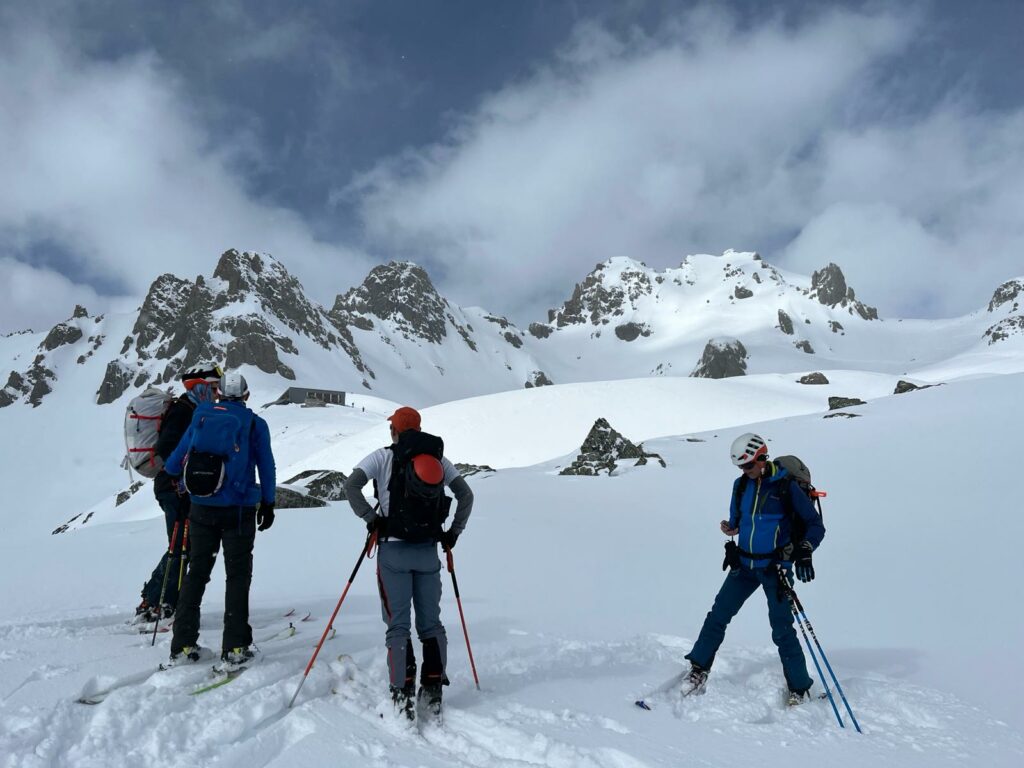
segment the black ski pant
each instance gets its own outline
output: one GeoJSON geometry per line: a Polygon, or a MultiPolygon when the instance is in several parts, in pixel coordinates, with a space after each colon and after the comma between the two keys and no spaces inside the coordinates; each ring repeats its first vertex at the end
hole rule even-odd
{"type": "Polygon", "coordinates": [[[190,514],[190,554],[189,565],[179,598],[173,630],[171,653],[179,653],[183,647],[197,645],[200,626],[200,606],[220,547],[223,542],[226,580],[224,625],[221,650],[249,646],[252,642],[252,632],[249,622],[249,593],[252,575],[252,557],[256,528],[256,507],[211,507],[192,502],[190,514]]]}

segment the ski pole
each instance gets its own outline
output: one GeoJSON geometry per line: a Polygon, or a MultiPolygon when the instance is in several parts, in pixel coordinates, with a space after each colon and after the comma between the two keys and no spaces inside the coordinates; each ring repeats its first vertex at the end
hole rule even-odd
{"type": "Polygon", "coordinates": [[[288,708],[292,707],[309,673],[341,607],[344,600],[365,557],[375,544],[377,537],[377,531],[375,530],[369,534],[354,568],[319,642],[318,643],[310,660],[306,667],[299,685],[289,703],[288,708]]]}
{"type": "Polygon", "coordinates": [[[820,643],[817,638],[812,626],[800,601],[794,590],[790,588],[790,593],[795,606],[799,611],[799,616],[806,624],[808,630],[815,643],[835,686],[854,725],[858,733],[863,733],[855,716],[852,711],[844,692],[834,672],[820,643]]]}
{"type": "Polygon", "coordinates": [[[160,593],[157,606],[157,614],[151,644],[151,646],[155,646],[155,642],[161,616],[163,611],[162,607],[166,592],[167,583],[169,574],[170,564],[173,558],[173,552],[176,541],[179,528],[179,521],[175,520],[171,536],[167,555],[164,560],[164,571],[160,593]]]}
{"type": "Polygon", "coordinates": [[[178,584],[179,596],[182,586],[187,557],[186,554],[189,542],[190,521],[186,518],[183,529],[183,536],[179,567],[178,584]]]}
{"type": "Polygon", "coordinates": [[[481,690],[469,639],[466,621],[464,615],[460,594],[456,577],[451,549],[445,548],[447,559],[447,568],[452,578],[453,588],[459,611],[465,639],[467,644],[467,648],[476,687],[477,690],[481,690]]]}

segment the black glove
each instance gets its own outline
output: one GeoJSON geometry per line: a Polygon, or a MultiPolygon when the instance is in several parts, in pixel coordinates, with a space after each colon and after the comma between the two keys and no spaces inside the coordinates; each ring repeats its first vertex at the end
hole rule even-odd
{"type": "Polygon", "coordinates": [[[813,580],[815,576],[812,560],[812,556],[813,548],[810,542],[805,540],[798,545],[793,552],[793,558],[796,576],[801,582],[809,582],[813,580]]]}
{"type": "Polygon", "coordinates": [[[445,551],[453,549],[460,534],[456,532],[450,527],[447,531],[443,531],[439,539],[439,541],[445,551]]]}
{"type": "Polygon", "coordinates": [[[375,515],[366,525],[368,533],[377,532],[379,538],[387,536],[387,531],[388,527],[387,522],[387,518],[381,515],[375,515]]]}
{"type": "Polygon", "coordinates": [[[741,565],[738,545],[733,541],[725,542],[725,556],[722,567],[723,571],[727,569],[734,570],[738,569],[741,565]]]}
{"type": "Polygon", "coordinates": [[[272,525],[275,519],[274,504],[263,501],[261,501],[258,508],[256,517],[258,530],[263,531],[269,529],[272,525]]]}

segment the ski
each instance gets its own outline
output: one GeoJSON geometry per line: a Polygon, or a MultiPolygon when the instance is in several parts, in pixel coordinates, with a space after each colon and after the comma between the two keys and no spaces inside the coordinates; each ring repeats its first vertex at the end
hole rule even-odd
{"type": "MultiPolygon", "coordinates": [[[[681,671],[647,692],[633,702],[635,706],[646,711],[651,711],[652,707],[648,700],[661,694],[664,694],[682,684],[688,673],[687,671],[681,671]]],[[[694,689],[682,693],[683,696],[689,695],[693,693],[694,689]]]]}

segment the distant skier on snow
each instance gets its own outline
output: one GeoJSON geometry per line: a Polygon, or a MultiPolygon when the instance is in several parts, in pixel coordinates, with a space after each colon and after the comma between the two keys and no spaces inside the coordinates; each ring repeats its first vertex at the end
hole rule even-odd
{"type": "Polygon", "coordinates": [[[170,664],[199,660],[201,655],[198,643],[201,602],[222,542],[226,577],[225,608],[221,659],[229,665],[243,665],[259,652],[252,643],[252,629],[248,622],[253,549],[256,531],[268,530],[274,522],[276,474],[268,424],[245,405],[250,393],[243,375],[230,371],[222,380],[219,403],[202,403],[195,412],[188,430],[167,462],[166,471],[172,477],[181,478],[191,497],[190,520],[191,557],[180,595],[171,645],[170,664]],[[260,485],[255,482],[258,468],[260,485]]]}
{"type": "MultiPolygon", "coordinates": [[[[180,529],[188,515],[190,500],[182,485],[162,470],[154,477],[153,488],[155,497],[164,514],[169,545],[175,524],[179,523],[179,533],[171,551],[165,551],[141,592],[142,601],[136,609],[137,621],[151,622],[161,618],[171,618],[177,606],[182,540],[180,529]],[[168,578],[164,581],[164,568],[169,568],[168,578]],[[160,600],[162,586],[164,590],[162,606],[160,600]]],[[[161,462],[166,462],[188,429],[194,411],[201,402],[213,402],[223,372],[218,365],[190,369],[180,377],[186,391],[169,405],[161,418],[155,450],[161,462]]]]}
{"type": "Polygon", "coordinates": [[[411,407],[401,407],[390,416],[392,445],[372,452],[356,466],[345,485],[346,495],[355,514],[366,522],[368,530],[378,533],[378,583],[384,620],[387,625],[386,640],[390,690],[395,709],[410,719],[415,719],[415,692],[416,662],[411,639],[410,603],[415,606],[416,629],[423,651],[419,696],[429,713],[440,716],[443,687],[446,683],[447,636],[440,618],[441,564],[437,554],[437,542],[447,550],[453,548],[471,513],[474,496],[467,483],[443,453],[443,440],[420,430],[421,415],[411,407]],[[444,486],[449,486],[459,504],[448,530],[442,528],[452,500],[444,494],[444,486]],[[372,479],[379,504],[379,515],[368,503],[361,490],[372,479]]]}
{"type": "Polygon", "coordinates": [[[805,583],[814,579],[812,552],[819,546],[825,534],[823,521],[808,498],[785,469],[770,461],[765,441],[758,435],[747,433],[736,439],[731,446],[731,459],[743,474],[734,481],[729,520],[720,521],[721,531],[728,536],[739,536],[739,544],[727,543],[723,568],[729,571],[691,651],[685,658],[691,662],[686,693],[699,693],[703,691],[716,654],[724,638],[727,626],[748,598],[761,586],[766,595],[773,640],[778,649],[789,691],[789,704],[798,704],[807,698],[813,682],[807,671],[805,658],[793,625],[793,614],[778,579],[785,578],[792,584],[791,570],[795,564],[796,577],[805,583]],[[798,515],[807,527],[802,541],[791,541],[792,515],[798,515]]]}

